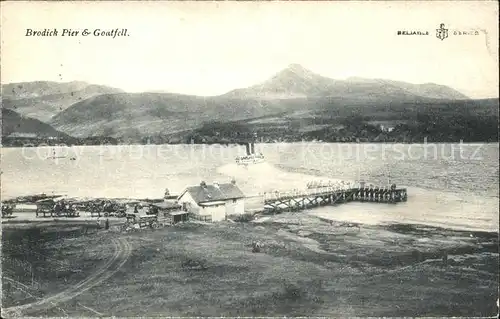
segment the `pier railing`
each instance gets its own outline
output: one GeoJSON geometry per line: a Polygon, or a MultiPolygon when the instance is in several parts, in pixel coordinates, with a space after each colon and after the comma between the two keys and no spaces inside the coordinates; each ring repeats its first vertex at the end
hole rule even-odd
{"type": "Polygon", "coordinates": [[[278,200],[287,198],[291,198],[307,196],[319,196],[327,194],[345,191],[352,189],[354,185],[347,185],[343,187],[325,187],[305,189],[300,190],[296,189],[288,191],[282,191],[266,192],[263,194],[264,198],[264,201],[269,200],[278,200]]]}
{"type": "Polygon", "coordinates": [[[263,193],[264,200],[268,199],[269,200],[284,198],[290,198],[304,196],[310,196],[321,195],[336,192],[346,191],[352,189],[366,188],[389,189],[390,186],[379,187],[375,187],[371,184],[365,186],[365,183],[347,182],[341,181],[333,182],[329,182],[317,181],[315,182],[309,182],[306,189],[297,189],[286,191],[277,191],[267,192],[263,193]]]}
{"type": "Polygon", "coordinates": [[[319,206],[330,205],[356,201],[361,202],[395,203],[407,201],[407,190],[404,188],[398,188],[394,185],[387,187],[360,187],[363,185],[346,185],[341,187],[324,187],[312,189],[296,190],[281,192],[277,191],[264,193],[264,202],[266,210],[274,212],[300,210],[319,206]]]}

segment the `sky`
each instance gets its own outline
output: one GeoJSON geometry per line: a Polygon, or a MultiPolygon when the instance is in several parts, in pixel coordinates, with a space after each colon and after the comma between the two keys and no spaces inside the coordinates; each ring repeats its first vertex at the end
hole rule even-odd
{"type": "Polygon", "coordinates": [[[1,81],[5,83],[42,80],[63,82],[80,81],[117,87],[131,92],[162,91],[200,95],[216,95],[262,82],[292,63],[299,64],[319,74],[336,79],[342,79],[350,76],[399,80],[414,83],[436,83],[450,86],[473,98],[498,97],[498,5],[496,1],[401,2],[219,2],[21,2],[0,2],[2,19],[1,38],[1,81]],[[113,38],[88,36],[61,37],[25,37],[27,27],[36,30],[69,28],[74,30],[127,28],[129,36],[113,38]],[[431,36],[397,36],[397,30],[414,30],[429,31],[431,36]],[[436,30],[442,22],[449,30],[449,37],[442,41],[435,36],[436,30]],[[479,30],[480,35],[466,36],[454,36],[452,30],[472,30],[479,30]]]}

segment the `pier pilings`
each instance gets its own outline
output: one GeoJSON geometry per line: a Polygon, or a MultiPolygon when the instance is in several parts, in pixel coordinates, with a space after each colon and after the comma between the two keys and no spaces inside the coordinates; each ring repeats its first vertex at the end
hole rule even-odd
{"type": "Polygon", "coordinates": [[[277,213],[287,211],[299,211],[311,208],[329,205],[336,205],[344,203],[353,202],[393,203],[392,204],[407,201],[407,190],[404,188],[383,188],[376,187],[372,188],[357,188],[335,189],[323,189],[302,191],[288,192],[284,193],[280,192],[264,193],[264,210],[270,213],[277,213]]]}

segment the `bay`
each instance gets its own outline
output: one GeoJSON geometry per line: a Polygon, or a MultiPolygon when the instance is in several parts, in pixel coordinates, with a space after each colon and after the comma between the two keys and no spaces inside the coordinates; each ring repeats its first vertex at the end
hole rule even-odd
{"type": "Polygon", "coordinates": [[[499,151],[498,144],[381,144],[314,143],[274,143],[256,145],[256,150],[266,155],[266,163],[245,167],[237,166],[234,161],[235,156],[244,154],[245,149],[241,146],[200,145],[115,145],[62,147],[2,148],[1,194],[3,199],[38,193],[54,193],[77,197],[104,197],[161,198],[167,187],[171,193],[178,194],[187,186],[207,182],[228,182],[233,178],[247,196],[253,196],[277,190],[302,189],[311,180],[333,180],[356,181],[363,180],[378,186],[385,186],[394,183],[401,187],[407,187],[409,194],[408,202],[395,205],[360,203],[318,208],[305,213],[336,220],[375,224],[386,223],[416,223],[449,228],[498,231],[498,161],[499,151]]]}

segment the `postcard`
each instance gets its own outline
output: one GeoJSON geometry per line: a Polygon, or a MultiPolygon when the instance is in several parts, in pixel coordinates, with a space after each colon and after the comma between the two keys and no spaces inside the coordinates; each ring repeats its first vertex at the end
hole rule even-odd
{"type": "Polygon", "coordinates": [[[2,317],[487,317],[498,315],[499,280],[498,3],[494,1],[435,2],[431,1],[275,1],[109,1],[22,2],[4,0],[1,4],[1,76],[2,100],[1,195],[2,317]]]}

